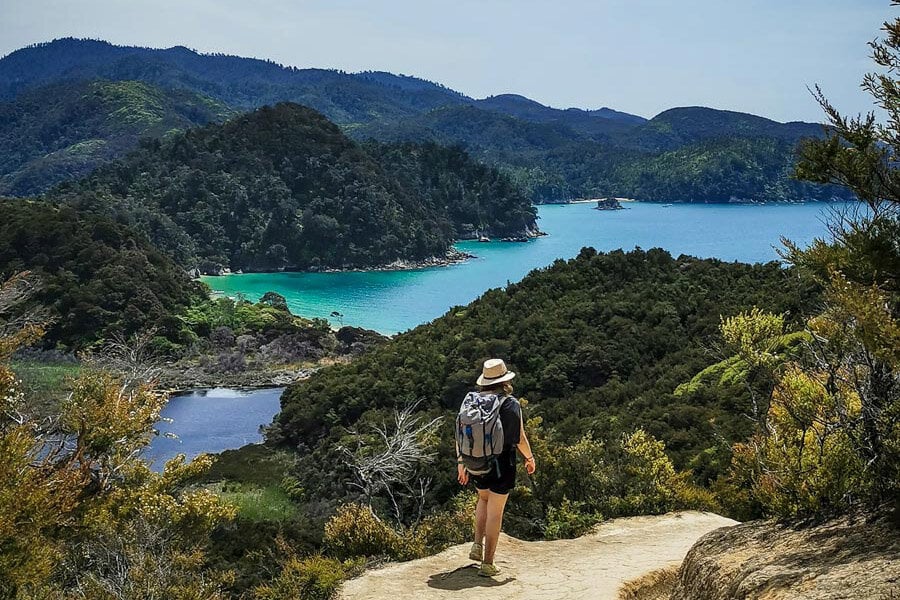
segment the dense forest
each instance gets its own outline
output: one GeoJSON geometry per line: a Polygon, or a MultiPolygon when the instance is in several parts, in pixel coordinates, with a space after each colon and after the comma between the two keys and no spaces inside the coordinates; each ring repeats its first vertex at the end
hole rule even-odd
{"type": "Polygon", "coordinates": [[[414,115],[438,107],[460,104],[481,104],[495,111],[541,122],[550,121],[590,124],[590,128],[609,126],[616,128],[615,121],[642,123],[644,118],[607,109],[593,111],[554,109],[520,97],[505,95],[475,100],[437,83],[414,77],[383,72],[369,71],[354,74],[328,69],[300,69],[282,66],[270,61],[218,54],[201,54],[182,46],[165,49],[118,46],[99,40],[64,38],[19,49],[0,60],[0,99],[12,99],[24,91],[64,79],[138,80],[166,88],[186,88],[244,110],[284,101],[296,102],[317,109],[339,125],[350,125],[414,115]]]}
{"type": "Polygon", "coordinates": [[[51,84],[25,92],[12,101],[0,103],[0,195],[26,196],[36,194],[61,181],[85,176],[98,166],[120,156],[133,148],[141,137],[162,137],[174,131],[225,119],[234,113],[222,103],[186,90],[164,89],[136,81],[65,81],[51,84]]]}
{"type": "Polygon", "coordinates": [[[460,151],[407,145],[392,148],[360,147],[315,110],[286,102],[245,114],[221,125],[213,124],[158,140],[146,140],[138,150],[81,181],[60,185],[51,196],[87,211],[113,212],[186,267],[214,273],[224,267],[248,270],[358,268],[445,255],[453,240],[480,229],[497,235],[522,235],[535,230],[535,210],[507,177],[477,163],[460,151]]]}
{"type": "Polygon", "coordinates": [[[535,202],[563,201],[579,197],[625,196],[645,200],[680,202],[793,201],[850,196],[845,189],[794,180],[790,173],[800,139],[823,136],[823,126],[809,123],[779,123],[754,115],[696,107],[671,109],[649,119],[605,108],[594,110],[552,108],[511,93],[476,100],[435,83],[412,77],[381,72],[346,73],[326,70],[286,68],[271,62],[223,55],[202,55],[181,46],[165,50],[114,46],[102,41],[63,39],[18,50],[0,60],[0,100],[6,100],[4,111],[30,115],[0,126],[0,131],[7,139],[32,139],[37,129],[41,142],[25,144],[25,151],[8,147],[6,161],[0,161],[0,177],[8,193],[24,194],[43,189],[67,176],[76,175],[133,147],[137,134],[160,135],[162,127],[145,122],[145,115],[166,113],[175,128],[185,116],[193,122],[216,119],[224,105],[237,112],[289,100],[318,110],[357,141],[375,139],[384,142],[430,142],[460,146],[475,157],[508,172],[535,202]],[[110,81],[121,82],[112,97],[121,99],[105,104],[90,99],[83,109],[112,123],[78,135],[65,127],[68,117],[59,104],[75,101],[78,88],[110,87],[110,81]],[[202,109],[199,113],[184,115],[184,104],[202,109]],[[122,118],[134,119],[122,134],[122,118]]]}
{"type": "Polygon", "coordinates": [[[441,144],[459,144],[475,156],[506,171],[538,202],[558,201],[581,197],[629,197],[647,201],[706,202],[749,201],[794,201],[851,197],[849,192],[835,186],[824,186],[798,181],[791,176],[800,140],[822,136],[824,127],[807,123],[783,124],[750,115],[696,107],[669,110],[644,123],[599,130],[573,130],[568,123],[556,121],[532,122],[470,106],[439,108],[403,121],[371,123],[351,131],[354,137],[394,141],[427,139],[441,144]]]}
{"type": "Polygon", "coordinates": [[[30,301],[41,308],[40,312],[47,323],[42,343],[70,350],[82,349],[96,342],[117,335],[126,336],[155,327],[161,336],[176,339],[182,326],[178,317],[187,307],[204,299],[207,294],[163,253],[149,244],[143,236],[103,215],[81,213],[70,207],[18,199],[7,199],[0,202],[0,273],[5,278],[19,272],[30,271],[36,279],[36,290],[30,301]]]}
{"type": "MultiPolygon", "coordinates": [[[[613,440],[639,426],[663,442],[677,469],[691,468],[700,483],[708,483],[727,468],[731,441],[743,439],[749,432],[750,401],[742,384],[676,397],[675,388],[721,358],[715,350],[720,319],[757,306],[784,315],[796,327],[818,301],[817,285],[776,264],[750,265],[672,256],[660,249],[600,254],[585,248],[575,260],[559,261],[502,290],[490,290],[469,306],[457,307],[438,320],[405,333],[349,364],[333,367],[287,389],[273,438],[301,450],[304,480],[312,497],[340,497],[347,492],[341,481],[318,472],[323,464],[336,469],[336,447],[347,431],[381,421],[394,410],[419,400],[418,408],[430,416],[449,415],[472,385],[481,360],[502,355],[519,375],[514,382],[517,395],[528,399],[527,417],[538,416],[558,440],[576,440],[590,431],[598,440],[613,440]]],[[[454,492],[450,428],[441,430],[443,442],[433,476],[435,484],[434,501],[443,502],[454,492]]]]}

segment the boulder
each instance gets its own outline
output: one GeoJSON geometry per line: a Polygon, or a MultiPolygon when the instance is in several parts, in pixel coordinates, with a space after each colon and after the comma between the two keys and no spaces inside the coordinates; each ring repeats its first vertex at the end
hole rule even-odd
{"type": "Polygon", "coordinates": [[[790,599],[833,600],[853,598],[877,600],[900,597],[900,530],[886,518],[847,517],[814,526],[794,527],[769,521],[756,521],[716,530],[704,535],[689,551],[678,573],[678,579],[671,600],[786,600],[790,599]]]}

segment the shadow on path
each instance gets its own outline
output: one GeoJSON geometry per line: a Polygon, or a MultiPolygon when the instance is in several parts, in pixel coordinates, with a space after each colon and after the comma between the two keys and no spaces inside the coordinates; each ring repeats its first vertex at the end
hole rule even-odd
{"type": "Polygon", "coordinates": [[[427,584],[431,588],[454,591],[479,587],[495,587],[505,585],[515,580],[515,577],[507,577],[503,579],[498,579],[486,577],[482,577],[478,575],[478,565],[472,564],[449,571],[434,574],[429,577],[427,584]]]}

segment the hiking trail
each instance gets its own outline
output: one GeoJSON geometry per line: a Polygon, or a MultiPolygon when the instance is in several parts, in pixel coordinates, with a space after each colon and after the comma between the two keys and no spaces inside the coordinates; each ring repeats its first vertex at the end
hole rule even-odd
{"type": "Polygon", "coordinates": [[[615,600],[620,586],[625,582],[657,569],[679,564],[693,544],[703,535],[715,529],[736,524],[733,520],[711,513],[685,511],[658,516],[620,518],[603,523],[590,534],[571,540],[526,542],[502,534],[495,563],[503,572],[496,578],[482,578],[477,575],[477,565],[467,557],[470,544],[454,546],[434,556],[402,563],[394,563],[370,571],[344,584],[339,597],[345,600],[413,600],[459,598],[461,590],[476,592],[479,600],[536,600],[565,599],[615,600]]]}

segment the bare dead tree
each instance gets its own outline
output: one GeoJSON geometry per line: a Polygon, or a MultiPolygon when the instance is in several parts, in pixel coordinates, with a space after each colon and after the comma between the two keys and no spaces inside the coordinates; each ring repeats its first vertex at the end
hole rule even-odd
{"type": "Polygon", "coordinates": [[[162,371],[161,360],[152,347],[152,342],[157,332],[156,328],[149,329],[136,333],[127,338],[120,334],[115,334],[95,349],[82,355],[82,359],[87,363],[104,370],[110,371],[122,377],[127,386],[155,381],[162,371]]]}
{"type": "Polygon", "coordinates": [[[345,446],[338,448],[346,457],[354,475],[354,481],[349,483],[361,492],[367,504],[371,507],[376,498],[383,496],[389,504],[395,521],[402,526],[409,515],[405,506],[413,504],[413,523],[421,519],[428,490],[432,480],[421,475],[420,467],[434,460],[436,453],[425,446],[425,439],[435,432],[443,417],[437,417],[427,421],[415,412],[421,401],[417,401],[395,412],[393,423],[374,427],[369,434],[356,434],[356,447],[351,449],[345,446]]]}

